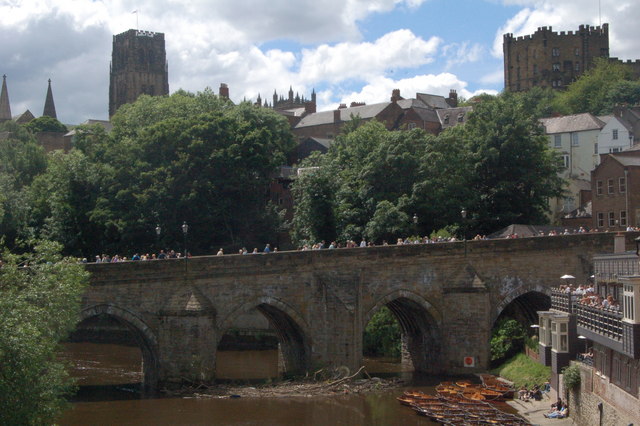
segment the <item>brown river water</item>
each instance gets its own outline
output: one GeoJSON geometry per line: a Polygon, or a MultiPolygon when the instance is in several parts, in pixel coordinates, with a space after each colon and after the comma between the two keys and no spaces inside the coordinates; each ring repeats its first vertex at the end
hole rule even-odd
{"type": "MultiPolygon", "coordinates": [[[[187,398],[171,397],[141,398],[137,390],[142,377],[140,371],[141,356],[138,348],[110,344],[70,343],[65,345],[65,353],[61,355],[73,365],[72,375],[77,378],[80,389],[71,406],[57,422],[61,425],[281,425],[401,425],[405,426],[434,424],[424,417],[414,414],[413,410],[399,404],[395,399],[405,389],[418,389],[434,394],[434,386],[444,378],[418,377],[410,372],[402,372],[399,364],[369,361],[366,368],[371,374],[380,373],[400,375],[408,380],[408,388],[363,395],[344,395],[325,397],[232,398],[187,398]]],[[[218,375],[230,377],[246,373],[247,368],[252,368],[251,374],[269,376],[277,372],[277,351],[234,351],[219,359],[218,375]]]]}

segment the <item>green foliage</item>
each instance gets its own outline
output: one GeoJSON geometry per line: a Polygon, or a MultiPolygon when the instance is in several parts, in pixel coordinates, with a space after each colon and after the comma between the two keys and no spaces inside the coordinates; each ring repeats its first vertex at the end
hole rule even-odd
{"type": "Polygon", "coordinates": [[[568,86],[566,90],[558,96],[555,109],[565,114],[573,114],[589,112],[595,115],[610,113],[615,104],[627,101],[637,102],[638,88],[637,82],[631,82],[630,70],[621,64],[602,58],[596,58],[594,67],[582,74],[579,79],[568,86]],[[632,88],[631,92],[624,91],[632,88]]]}
{"type": "Polygon", "coordinates": [[[580,385],[581,380],[580,369],[575,363],[571,365],[566,367],[562,370],[563,378],[563,383],[566,389],[572,389],[580,385]]]}
{"type": "Polygon", "coordinates": [[[401,354],[401,331],[399,323],[388,308],[382,307],[379,311],[374,314],[372,318],[366,326],[363,338],[363,353],[367,356],[381,356],[395,358],[399,358],[401,354]]]}
{"type": "Polygon", "coordinates": [[[524,386],[530,389],[536,385],[541,387],[551,378],[551,368],[543,365],[533,360],[523,353],[520,353],[490,372],[515,383],[516,389],[524,386]]]}
{"type": "Polygon", "coordinates": [[[319,168],[312,177],[299,179],[294,184],[294,201],[298,206],[293,225],[293,236],[296,241],[318,238],[325,239],[357,240],[363,237],[378,242],[383,239],[392,240],[412,234],[424,235],[442,229],[472,238],[476,233],[487,234],[512,223],[546,223],[547,199],[562,194],[563,180],[558,177],[559,165],[555,152],[550,148],[536,118],[543,113],[534,106],[543,99],[548,103],[552,93],[541,91],[527,98],[510,94],[483,97],[474,107],[474,111],[465,125],[448,129],[436,137],[419,130],[403,131],[388,131],[381,123],[371,122],[351,127],[348,133],[339,135],[327,153],[313,158],[309,164],[319,168]],[[462,206],[470,213],[464,221],[460,213],[462,206]],[[416,230],[411,219],[415,213],[419,218],[416,230]]]}
{"type": "Polygon", "coordinates": [[[526,330],[518,321],[508,318],[504,318],[499,321],[492,331],[492,335],[490,343],[491,355],[491,361],[499,361],[511,356],[523,348],[526,335],[526,330]]]}
{"type": "Polygon", "coordinates": [[[75,325],[80,304],[80,297],[89,276],[82,266],[71,259],[64,259],[59,253],[61,248],[58,244],[42,241],[36,244],[29,253],[19,256],[5,251],[2,255],[2,263],[0,267],[0,424],[51,424],[65,406],[65,398],[72,388],[72,383],[66,374],[64,366],[55,359],[59,343],[75,325]]]}
{"type": "Polygon", "coordinates": [[[33,134],[41,132],[46,132],[67,133],[68,131],[67,127],[56,119],[48,116],[42,116],[32,120],[23,126],[27,129],[33,134]]]}

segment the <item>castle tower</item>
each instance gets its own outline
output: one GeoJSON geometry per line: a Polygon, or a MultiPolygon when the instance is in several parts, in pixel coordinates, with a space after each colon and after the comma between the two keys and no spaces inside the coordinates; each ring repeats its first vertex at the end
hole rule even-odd
{"type": "Polygon", "coordinates": [[[525,91],[537,86],[563,89],[582,74],[593,66],[594,59],[598,57],[609,58],[609,46],[608,23],[598,27],[580,25],[578,31],[569,31],[553,32],[551,27],[542,27],[537,29],[534,34],[518,37],[508,34],[503,35],[504,70],[505,86],[506,91],[525,91]]]}
{"type": "Polygon", "coordinates": [[[48,86],[45,103],[43,113],[44,114],[41,115],[51,117],[57,120],[57,116],[51,88],[51,78],[48,81],[48,86]]]}
{"type": "Polygon", "coordinates": [[[3,80],[2,87],[0,93],[0,122],[7,121],[12,119],[9,100],[7,87],[6,84],[6,75],[3,75],[3,80]]]}
{"type": "Polygon", "coordinates": [[[168,74],[168,68],[166,58],[164,34],[130,29],[113,37],[112,59],[110,69],[109,108],[109,116],[112,117],[121,105],[134,102],[142,94],[147,94],[153,96],[169,95],[168,74]]]}

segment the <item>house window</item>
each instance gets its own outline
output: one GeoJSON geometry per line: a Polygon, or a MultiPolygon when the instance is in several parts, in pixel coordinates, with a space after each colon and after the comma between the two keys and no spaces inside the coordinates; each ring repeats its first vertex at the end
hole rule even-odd
{"type": "Polygon", "coordinates": [[[556,57],[560,56],[560,49],[556,47],[557,48],[552,48],[552,56],[556,57]]]}
{"type": "Polygon", "coordinates": [[[619,222],[620,226],[627,226],[627,212],[625,211],[620,211],[620,215],[619,222]]]}
{"type": "Polygon", "coordinates": [[[598,212],[597,215],[597,226],[601,228],[604,227],[604,213],[600,212],[598,212]]]}
{"type": "Polygon", "coordinates": [[[443,120],[444,124],[449,124],[449,115],[447,115],[449,114],[445,115],[443,120]]]}
{"type": "Polygon", "coordinates": [[[408,125],[408,129],[411,130],[416,128],[416,123],[412,122],[409,122],[408,125]]]}
{"type": "Polygon", "coordinates": [[[458,122],[461,122],[459,123],[463,122],[464,118],[464,114],[463,113],[459,113],[461,114],[458,114],[458,122]]]}
{"type": "Polygon", "coordinates": [[[574,68],[576,72],[580,72],[580,64],[579,62],[575,62],[574,68]]]}
{"type": "Polygon", "coordinates": [[[554,63],[552,66],[552,71],[560,71],[560,63],[554,63]]]}
{"type": "Polygon", "coordinates": [[[577,133],[572,133],[571,136],[571,142],[572,146],[579,146],[579,134],[577,133]]]}
{"type": "Polygon", "coordinates": [[[618,140],[618,129],[613,129],[612,132],[612,139],[614,140],[618,140]]]}
{"type": "Polygon", "coordinates": [[[609,227],[613,227],[616,225],[615,214],[614,212],[609,212],[608,215],[608,225],[609,227]]]}
{"type": "Polygon", "coordinates": [[[608,188],[608,194],[613,194],[614,192],[614,179],[611,178],[607,180],[608,188]]]}
{"type": "Polygon", "coordinates": [[[562,157],[562,164],[564,168],[569,168],[570,164],[570,158],[568,154],[563,154],[562,157]]]}
{"type": "Polygon", "coordinates": [[[554,134],[554,147],[558,148],[562,147],[561,139],[561,135],[560,134],[556,134],[555,136],[554,134]]]}
{"type": "Polygon", "coordinates": [[[534,64],[533,67],[533,74],[536,75],[538,74],[538,69],[537,64],[534,64]]]}
{"type": "Polygon", "coordinates": [[[574,51],[575,56],[580,56],[580,50],[579,48],[575,48],[574,51]]]}
{"type": "Polygon", "coordinates": [[[621,151],[621,148],[617,147],[614,147],[609,149],[609,153],[617,153],[621,151]]]}
{"type": "Polygon", "coordinates": [[[596,194],[598,195],[602,195],[603,193],[603,181],[599,180],[597,181],[596,182],[596,194]]]}
{"type": "Polygon", "coordinates": [[[626,181],[625,177],[620,177],[619,180],[619,192],[621,193],[625,193],[626,191],[626,181]]]}
{"type": "Polygon", "coordinates": [[[598,143],[595,143],[594,146],[594,154],[596,154],[597,156],[598,152],[598,143]]]}

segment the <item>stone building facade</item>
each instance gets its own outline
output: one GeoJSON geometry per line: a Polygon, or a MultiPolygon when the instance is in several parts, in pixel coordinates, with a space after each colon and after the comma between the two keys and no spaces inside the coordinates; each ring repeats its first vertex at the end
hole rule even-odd
{"type": "Polygon", "coordinates": [[[580,25],[578,31],[568,31],[554,32],[551,27],[541,27],[532,35],[521,36],[516,38],[510,33],[503,35],[504,68],[505,89],[509,91],[525,91],[537,86],[558,89],[564,88],[592,66],[595,58],[601,57],[609,58],[609,42],[608,23],[601,26],[580,25]]]}
{"type": "Polygon", "coordinates": [[[593,66],[594,60],[599,57],[605,58],[623,65],[628,68],[635,78],[640,78],[640,60],[630,60],[624,61],[609,57],[609,42],[608,23],[601,26],[580,25],[578,31],[569,31],[553,32],[551,27],[540,27],[534,34],[525,36],[515,37],[510,33],[503,35],[504,70],[505,89],[509,91],[526,91],[536,86],[563,89],[582,74],[593,66]]]}
{"type": "Polygon", "coordinates": [[[131,29],[123,33],[113,36],[113,42],[112,59],[110,69],[109,110],[109,117],[113,116],[121,105],[134,102],[142,94],[154,96],[169,95],[168,72],[164,34],[131,29]]]}

